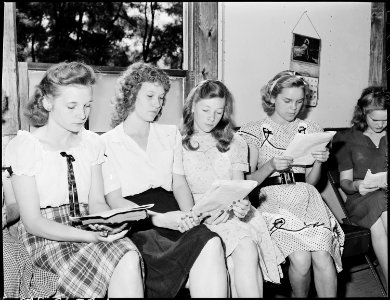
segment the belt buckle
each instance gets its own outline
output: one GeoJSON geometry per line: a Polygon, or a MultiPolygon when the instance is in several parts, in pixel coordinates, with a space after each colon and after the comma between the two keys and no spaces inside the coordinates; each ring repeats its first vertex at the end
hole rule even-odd
{"type": "Polygon", "coordinates": [[[280,173],[282,184],[294,184],[296,183],[295,179],[294,172],[290,171],[286,171],[288,172],[284,172],[280,173]]]}

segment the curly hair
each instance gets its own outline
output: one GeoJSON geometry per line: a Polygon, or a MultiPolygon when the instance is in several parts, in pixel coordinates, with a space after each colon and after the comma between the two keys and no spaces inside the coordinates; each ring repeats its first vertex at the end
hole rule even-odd
{"type": "Polygon", "coordinates": [[[298,88],[302,87],[304,94],[305,99],[309,93],[308,84],[302,77],[300,73],[292,71],[287,70],[280,72],[276,75],[265,85],[261,89],[261,93],[262,105],[265,112],[269,115],[273,113],[275,109],[275,104],[271,102],[271,98],[276,98],[281,92],[285,88],[299,87],[298,88]]]}
{"type": "Polygon", "coordinates": [[[371,86],[364,89],[354,109],[353,117],[351,121],[351,124],[356,126],[357,129],[364,132],[368,127],[367,121],[366,119],[366,115],[375,110],[387,110],[389,102],[390,97],[390,93],[384,87],[376,86],[371,86]]]}
{"type": "Polygon", "coordinates": [[[40,83],[36,86],[33,94],[26,106],[24,113],[32,126],[39,127],[44,126],[48,120],[49,112],[44,107],[42,103],[43,98],[46,96],[56,97],[59,93],[59,87],[71,85],[77,85],[92,86],[96,81],[96,75],[93,68],[81,62],[73,62],[64,62],[51,66],[46,72],[40,83]]]}
{"type": "MultiPolygon", "coordinates": [[[[122,74],[118,80],[118,86],[117,94],[114,99],[115,103],[115,109],[113,115],[112,114],[111,126],[115,127],[126,119],[130,112],[134,111],[136,99],[143,82],[158,83],[164,88],[165,93],[163,101],[163,106],[165,103],[165,96],[170,88],[170,80],[168,75],[164,71],[159,69],[156,67],[146,63],[138,62],[128,67],[122,74]]],[[[161,112],[160,112],[156,119],[160,116],[161,112]]]]}
{"type": "Polygon", "coordinates": [[[199,145],[196,147],[192,146],[190,140],[194,133],[194,115],[192,111],[193,105],[203,99],[208,99],[216,97],[223,98],[225,99],[225,106],[223,115],[220,121],[211,132],[212,136],[217,140],[217,149],[221,152],[225,152],[229,150],[229,146],[233,138],[234,133],[232,117],[233,109],[233,96],[224,84],[217,80],[206,80],[201,82],[191,90],[185,102],[183,110],[183,124],[181,132],[183,137],[182,143],[185,148],[193,151],[198,149],[199,145]]]}

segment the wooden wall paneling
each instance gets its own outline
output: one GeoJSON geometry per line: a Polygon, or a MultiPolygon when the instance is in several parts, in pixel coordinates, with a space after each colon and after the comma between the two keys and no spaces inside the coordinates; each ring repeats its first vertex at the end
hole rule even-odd
{"type": "Polygon", "coordinates": [[[187,16],[188,20],[187,40],[188,42],[188,69],[186,89],[186,96],[190,89],[204,79],[218,79],[218,2],[192,2],[188,4],[187,16]]]}
{"type": "Polygon", "coordinates": [[[370,54],[369,77],[369,85],[378,85],[382,86],[387,87],[386,60],[386,46],[385,42],[386,34],[386,19],[385,2],[373,2],[371,5],[371,26],[370,49],[370,54]]]}
{"type": "Polygon", "coordinates": [[[27,62],[19,62],[18,65],[19,90],[20,110],[19,108],[20,128],[21,130],[25,130],[30,131],[30,126],[28,120],[24,115],[24,109],[26,106],[28,102],[29,96],[29,89],[28,70],[28,66],[27,62]]]}
{"type": "Polygon", "coordinates": [[[9,135],[15,135],[20,127],[19,112],[18,87],[17,59],[16,52],[16,6],[15,2],[4,2],[3,36],[2,77],[2,89],[8,98],[8,110],[4,116],[5,123],[2,124],[2,136],[9,135]]]}

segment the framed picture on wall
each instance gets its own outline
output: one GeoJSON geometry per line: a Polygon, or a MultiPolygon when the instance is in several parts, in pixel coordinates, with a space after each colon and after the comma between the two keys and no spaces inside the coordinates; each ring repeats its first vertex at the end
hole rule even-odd
{"type": "Polygon", "coordinates": [[[294,33],[293,34],[293,44],[291,54],[291,60],[296,61],[312,64],[319,65],[320,63],[320,50],[321,46],[320,39],[318,39],[311,37],[294,33]]]}

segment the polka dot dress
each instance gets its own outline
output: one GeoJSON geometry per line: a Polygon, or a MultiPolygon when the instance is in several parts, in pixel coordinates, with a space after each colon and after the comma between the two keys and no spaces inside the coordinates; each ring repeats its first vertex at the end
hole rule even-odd
{"type": "MultiPolygon", "coordinates": [[[[270,234],[286,257],[295,251],[328,251],[333,258],[338,272],[342,271],[341,256],[344,244],[344,234],[340,226],[314,186],[303,182],[298,182],[293,185],[275,185],[262,188],[259,195],[261,204],[258,209],[262,213],[266,220],[270,234]]],[[[258,168],[275,156],[281,156],[296,133],[310,133],[323,131],[315,122],[298,120],[282,125],[274,122],[269,116],[261,121],[251,122],[241,127],[239,133],[248,143],[256,146],[259,151],[258,168]]],[[[305,167],[292,167],[295,173],[305,173],[305,167]]],[[[277,171],[270,176],[278,175],[277,171]]]]}

